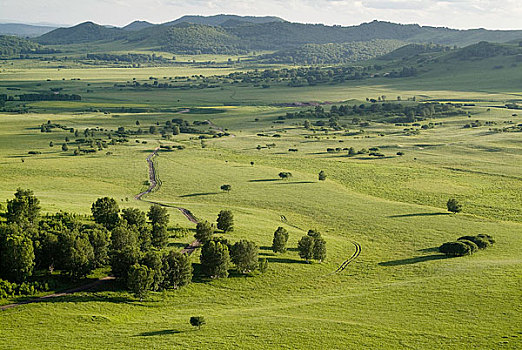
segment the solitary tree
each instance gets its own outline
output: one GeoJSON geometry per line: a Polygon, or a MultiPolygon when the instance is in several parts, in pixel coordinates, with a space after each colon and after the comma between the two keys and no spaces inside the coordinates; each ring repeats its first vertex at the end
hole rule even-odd
{"type": "Polygon", "coordinates": [[[200,258],[202,270],[204,274],[212,278],[219,278],[228,276],[228,270],[230,263],[230,258],[229,251],[227,245],[222,243],[213,241],[210,241],[203,245],[200,258]]]}
{"type": "Polygon", "coordinates": [[[285,228],[281,227],[278,227],[274,234],[272,246],[272,250],[276,253],[282,253],[286,252],[286,244],[288,240],[288,232],[285,228]]]}
{"type": "Polygon", "coordinates": [[[219,214],[218,213],[217,224],[217,228],[223,231],[224,232],[228,232],[233,230],[233,225],[234,225],[232,212],[229,210],[221,210],[219,214]]]}
{"type": "Polygon", "coordinates": [[[68,147],[67,143],[63,143],[62,146],[62,151],[68,151],[69,148],[68,147]]]}
{"type": "Polygon", "coordinates": [[[154,271],[150,269],[146,266],[138,264],[135,264],[130,267],[127,284],[129,289],[133,292],[134,296],[140,299],[140,302],[146,296],[152,285],[154,275],[154,271]]]}
{"type": "Polygon", "coordinates": [[[326,173],[322,170],[321,170],[318,175],[318,179],[321,181],[322,181],[326,180],[327,176],[326,173]]]}
{"type": "Polygon", "coordinates": [[[206,324],[206,322],[203,316],[194,316],[190,318],[190,324],[194,327],[198,327],[198,331],[200,329],[202,325],[206,324]]]}
{"type": "Polygon", "coordinates": [[[198,222],[196,226],[196,232],[194,236],[197,240],[204,244],[204,243],[209,242],[211,238],[213,233],[213,229],[211,225],[208,221],[203,221],[205,222],[198,222]]]}
{"type": "Polygon", "coordinates": [[[462,211],[462,207],[455,198],[450,198],[447,203],[447,210],[453,213],[457,213],[462,211]]]}
{"type": "Polygon", "coordinates": [[[220,188],[221,190],[226,192],[229,193],[232,187],[230,186],[232,185],[226,184],[222,185],[220,188]]]}
{"type": "Polygon", "coordinates": [[[282,179],[286,179],[292,177],[292,173],[288,172],[281,172],[277,175],[282,179]]]}
{"type": "Polygon", "coordinates": [[[91,209],[92,214],[94,218],[95,222],[101,224],[110,230],[114,228],[117,224],[119,220],[119,208],[117,202],[112,198],[107,197],[103,197],[98,199],[92,204],[91,209]]]}
{"type": "Polygon", "coordinates": [[[243,273],[249,272],[255,270],[258,266],[258,247],[254,242],[245,240],[241,240],[233,245],[231,251],[231,258],[232,262],[236,265],[238,272],[243,273]]]}

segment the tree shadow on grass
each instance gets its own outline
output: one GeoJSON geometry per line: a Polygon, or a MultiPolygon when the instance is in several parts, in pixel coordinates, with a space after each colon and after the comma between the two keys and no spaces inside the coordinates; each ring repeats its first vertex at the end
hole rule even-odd
{"type": "Polygon", "coordinates": [[[166,329],[165,330],[153,331],[147,332],[143,332],[139,334],[135,335],[135,337],[145,337],[156,336],[167,335],[178,334],[182,332],[178,330],[174,330],[166,329]]]}
{"type": "Polygon", "coordinates": [[[440,260],[449,258],[448,256],[440,254],[433,254],[435,255],[420,256],[411,258],[395,260],[383,262],[378,263],[378,265],[383,266],[397,266],[414,264],[422,262],[430,261],[435,260],[440,260]]]}
{"type": "Polygon", "coordinates": [[[301,184],[312,184],[316,182],[312,181],[296,181],[294,182],[282,182],[278,184],[280,185],[284,185],[301,184]]]}
{"type": "Polygon", "coordinates": [[[443,216],[450,215],[450,213],[443,212],[439,212],[437,213],[420,213],[408,214],[396,215],[388,216],[390,218],[412,217],[416,217],[433,216],[443,216]]]}
{"type": "Polygon", "coordinates": [[[262,179],[250,180],[247,182],[268,182],[279,181],[280,179],[275,178],[273,179],[262,179]]]}
{"type": "Polygon", "coordinates": [[[202,196],[212,195],[219,194],[219,192],[208,192],[204,193],[196,193],[184,195],[178,196],[181,198],[193,197],[202,196]]]}
{"type": "Polygon", "coordinates": [[[269,257],[266,258],[269,263],[283,263],[302,264],[306,264],[306,261],[304,260],[293,259],[287,258],[269,257]]]}
{"type": "Polygon", "coordinates": [[[433,252],[439,252],[439,247],[433,247],[429,248],[426,248],[417,250],[420,252],[424,252],[426,253],[433,252]]]}

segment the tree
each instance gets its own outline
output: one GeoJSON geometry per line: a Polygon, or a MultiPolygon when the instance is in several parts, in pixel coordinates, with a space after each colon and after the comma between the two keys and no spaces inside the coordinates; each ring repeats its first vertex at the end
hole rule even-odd
{"type": "Polygon", "coordinates": [[[206,322],[203,316],[194,316],[190,318],[190,324],[194,327],[198,327],[198,331],[200,329],[202,325],[206,324],[206,322]]]}
{"type": "Polygon", "coordinates": [[[26,280],[32,274],[35,263],[35,259],[33,243],[29,237],[22,235],[15,234],[7,236],[3,245],[0,264],[1,268],[0,273],[2,277],[10,281],[21,282],[26,280]]]}
{"type": "Polygon", "coordinates": [[[255,163],[253,162],[255,161],[251,161],[250,164],[252,166],[254,166],[255,163]]]}
{"type": "Polygon", "coordinates": [[[54,147],[54,145],[53,141],[50,141],[49,143],[49,147],[54,147]]]}
{"type": "Polygon", "coordinates": [[[142,301],[145,296],[146,296],[152,285],[154,276],[154,271],[150,269],[146,266],[142,265],[136,263],[130,267],[127,284],[129,290],[133,292],[134,296],[138,298],[142,301]]]}
{"type": "Polygon", "coordinates": [[[178,125],[174,125],[172,128],[173,132],[172,131],[173,135],[179,135],[180,133],[180,127],[178,125]]]}
{"type": "Polygon", "coordinates": [[[75,231],[68,231],[59,236],[59,243],[63,270],[69,274],[74,279],[78,279],[85,276],[93,270],[94,266],[94,251],[91,245],[87,234],[82,234],[75,231]]]}
{"type": "Polygon", "coordinates": [[[139,259],[140,253],[138,247],[127,246],[120,250],[111,251],[110,258],[111,271],[114,276],[120,278],[124,281],[128,279],[130,267],[137,263],[139,259]]]}
{"type": "Polygon", "coordinates": [[[233,245],[231,251],[231,258],[232,262],[236,265],[238,272],[243,273],[251,272],[257,268],[259,263],[258,260],[258,247],[254,242],[245,240],[241,240],[233,245]]]}
{"type": "Polygon", "coordinates": [[[93,267],[96,268],[103,266],[107,264],[109,260],[108,254],[109,240],[109,232],[103,227],[99,226],[85,231],[89,238],[90,243],[93,249],[94,258],[93,263],[93,267]]]}
{"type": "Polygon", "coordinates": [[[220,188],[221,190],[226,192],[229,193],[232,187],[230,186],[232,185],[226,184],[222,185],[220,188]]]}
{"type": "Polygon", "coordinates": [[[281,172],[277,175],[282,179],[286,179],[292,177],[292,173],[288,172],[281,172]]]}
{"type": "Polygon", "coordinates": [[[146,252],[141,260],[141,264],[147,266],[150,270],[154,272],[153,281],[150,288],[155,291],[159,290],[163,283],[165,277],[163,271],[163,257],[161,252],[156,250],[151,249],[146,252]]]}
{"type": "Polygon", "coordinates": [[[321,237],[319,237],[314,239],[313,252],[313,258],[321,262],[322,261],[326,259],[326,241],[321,237]]]}
{"type": "Polygon", "coordinates": [[[66,150],[67,152],[69,148],[68,147],[67,143],[63,143],[62,146],[62,151],[66,152],[66,150]]]}
{"type": "Polygon", "coordinates": [[[272,247],[273,252],[278,253],[282,253],[286,252],[286,244],[288,240],[288,236],[289,236],[288,232],[285,228],[281,227],[278,227],[274,234],[273,240],[272,247]]]}
{"type": "Polygon", "coordinates": [[[182,286],[186,285],[190,283],[192,279],[193,270],[190,258],[187,254],[183,254],[179,252],[171,250],[170,252],[163,256],[163,263],[164,285],[167,288],[172,288],[176,289],[182,286]]]}
{"type": "Polygon", "coordinates": [[[314,238],[310,236],[306,235],[301,238],[298,243],[298,247],[299,256],[307,261],[308,261],[313,258],[314,238]]]}
{"type": "Polygon", "coordinates": [[[119,208],[117,202],[112,198],[107,197],[99,198],[91,205],[91,211],[95,222],[101,224],[107,228],[107,229],[112,230],[117,224],[119,220],[119,208]]]}
{"type": "Polygon", "coordinates": [[[447,203],[447,210],[453,213],[457,213],[462,211],[462,207],[455,198],[450,198],[447,203]]]}
{"type": "Polygon", "coordinates": [[[321,170],[318,175],[318,179],[321,181],[325,181],[327,177],[326,173],[322,170],[321,170]]]}
{"type": "Polygon", "coordinates": [[[130,225],[134,225],[138,227],[142,227],[146,225],[146,217],[145,212],[142,211],[136,208],[126,208],[122,210],[122,218],[126,220],[129,226],[130,225]]]}
{"type": "Polygon", "coordinates": [[[228,276],[228,270],[230,263],[230,259],[229,250],[227,245],[212,240],[203,245],[200,258],[202,270],[204,274],[212,278],[219,278],[228,276]]]}
{"type": "Polygon", "coordinates": [[[348,156],[353,156],[357,154],[357,153],[353,147],[350,147],[348,151],[348,156]]]}
{"type": "Polygon", "coordinates": [[[311,128],[311,124],[309,120],[305,120],[304,123],[304,127],[305,129],[309,129],[311,128]]]}
{"type": "Polygon", "coordinates": [[[166,247],[166,246],[168,242],[168,233],[166,225],[163,225],[155,223],[157,224],[153,224],[151,234],[151,240],[152,246],[153,246],[160,249],[166,247]]]}
{"type": "Polygon", "coordinates": [[[166,208],[160,206],[156,204],[155,204],[150,207],[150,208],[147,214],[148,217],[151,222],[152,226],[153,225],[157,224],[167,226],[169,222],[169,215],[166,208]]]}
{"type": "Polygon", "coordinates": [[[232,231],[234,227],[233,216],[232,212],[229,210],[221,210],[219,214],[218,213],[217,224],[217,228],[223,231],[223,232],[227,232],[232,231]]]}
{"type": "Polygon", "coordinates": [[[196,232],[194,236],[196,240],[197,240],[204,244],[209,241],[210,241],[211,238],[213,233],[213,229],[211,225],[208,221],[203,221],[205,222],[198,222],[196,226],[196,232]]]}
{"type": "Polygon", "coordinates": [[[18,188],[14,195],[15,198],[7,201],[7,210],[6,217],[8,223],[15,223],[24,225],[26,222],[33,223],[38,219],[40,208],[39,201],[31,190],[25,190],[18,188]]]}

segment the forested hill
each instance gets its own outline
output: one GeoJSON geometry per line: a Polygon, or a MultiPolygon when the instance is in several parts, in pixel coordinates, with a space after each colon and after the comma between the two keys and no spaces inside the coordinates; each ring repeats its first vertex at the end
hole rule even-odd
{"type": "Polygon", "coordinates": [[[281,50],[274,53],[262,56],[260,59],[270,63],[301,64],[309,65],[312,64],[340,64],[366,60],[382,56],[391,52],[405,45],[403,41],[393,40],[376,39],[370,41],[354,42],[335,44],[337,43],[321,44],[308,44],[295,48],[281,50]]]}
{"type": "Polygon", "coordinates": [[[52,49],[44,47],[34,42],[14,36],[0,35],[0,57],[4,58],[7,57],[17,56],[21,54],[55,53],[56,51],[52,49]]]}
{"type": "Polygon", "coordinates": [[[260,50],[283,50],[297,48],[307,44],[339,44],[379,39],[388,40],[397,40],[413,43],[428,43],[464,46],[484,41],[495,42],[505,42],[522,39],[522,31],[459,30],[413,25],[406,25],[377,21],[349,27],[294,23],[287,22],[278,18],[262,17],[255,21],[250,17],[227,16],[226,15],[209,17],[187,16],[170,23],[158,25],[145,24],[141,30],[138,24],[131,26],[134,30],[115,28],[109,28],[88,22],[69,28],[60,28],[35,39],[38,43],[55,45],[64,44],[76,44],[90,42],[119,40],[130,49],[154,48],[176,53],[220,53],[229,54],[260,50]]]}

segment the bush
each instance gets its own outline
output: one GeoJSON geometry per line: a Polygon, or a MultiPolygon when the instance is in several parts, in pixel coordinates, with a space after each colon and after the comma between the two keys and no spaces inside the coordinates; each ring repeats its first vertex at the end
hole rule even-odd
{"type": "Polygon", "coordinates": [[[472,254],[476,252],[479,248],[477,244],[476,244],[472,241],[463,239],[463,240],[458,239],[460,240],[457,241],[465,244],[468,245],[470,249],[470,253],[468,254],[472,254]]]}
{"type": "Polygon", "coordinates": [[[458,241],[468,241],[472,242],[480,249],[485,249],[491,245],[495,242],[493,238],[491,236],[487,235],[478,235],[476,236],[465,236],[458,238],[458,241]]]}
{"type": "Polygon", "coordinates": [[[453,242],[447,242],[440,246],[439,249],[440,252],[445,254],[448,256],[462,256],[469,255],[473,252],[471,252],[471,247],[467,244],[461,241],[457,241],[453,242]]]}

